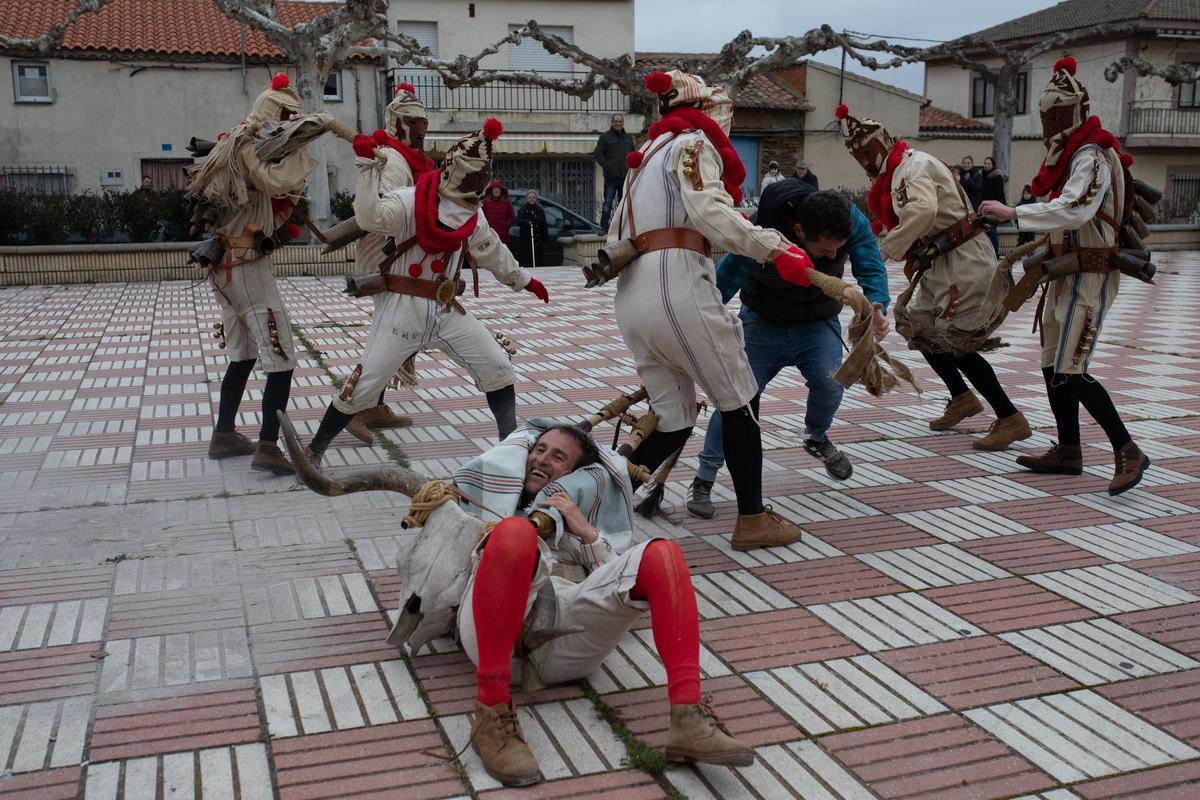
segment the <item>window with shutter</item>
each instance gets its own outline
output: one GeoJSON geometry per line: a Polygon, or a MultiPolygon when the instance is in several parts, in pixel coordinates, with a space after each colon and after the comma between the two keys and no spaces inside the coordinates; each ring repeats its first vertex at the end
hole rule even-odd
{"type": "Polygon", "coordinates": [[[13,62],[14,97],[17,102],[52,102],[48,76],[48,64],[43,63],[13,62]]]}
{"type": "MultiPolygon", "coordinates": [[[[508,47],[510,68],[514,71],[525,72],[539,72],[562,73],[572,71],[572,62],[561,56],[552,54],[545,49],[541,42],[531,39],[523,39],[518,45],[508,47]]],[[[573,28],[569,26],[541,26],[545,33],[557,36],[568,42],[573,43],[573,28]]],[[[510,33],[523,26],[513,24],[509,26],[510,33]]]]}
{"type": "MultiPolygon", "coordinates": [[[[436,109],[441,107],[440,98],[441,80],[433,71],[414,65],[400,65],[398,82],[412,83],[417,95],[428,109],[436,109]]],[[[423,47],[428,49],[432,57],[437,58],[439,54],[437,22],[419,21],[398,21],[397,26],[398,33],[412,37],[423,47]]]]}

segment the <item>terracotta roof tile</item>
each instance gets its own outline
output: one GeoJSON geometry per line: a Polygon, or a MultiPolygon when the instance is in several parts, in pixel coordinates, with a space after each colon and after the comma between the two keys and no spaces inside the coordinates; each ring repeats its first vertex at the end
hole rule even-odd
{"type": "MultiPolygon", "coordinates": [[[[240,56],[239,25],[222,14],[210,0],[115,0],[98,12],[83,15],[66,32],[61,50],[219,58],[240,56]]],[[[19,38],[35,38],[63,21],[76,0],[0,0],[0,33],[19,38]]],[[[282,0],[277,4],[280,21],[288,25],[315,18],[337,7],[339,3],[302,2],[282,0]]],[[[245,53],[250,60],[281,59],[282,55],[261,32],[248,28],[245,32],[245,53]]]]}
{"type": "Polygon", "coordinates": [[[955,113],[930,105],[921,108],[919,114],[919,128],[922,132],[943,131],[951,130],[956,131],[985,132],[992,130],[992,126],[981,121],[965,117],[955,113]]]}
{"type": "MultiPolygon", "coordinates": [[[[735,108],[754,108],[796,111],[812,111],[815,107],[806,100],[803,94],[782,80],[768,74],[760,74],[753,77],[744,88],[733,96],[735,108]]],[[[641,70],[685,68],[689,62],[704,62],[715,58],[718,54],[710,53],[638,52],[635,56],[635,67],[641,70]]]]}
{"type": "Polygon", "coordinates": [[[1006,41],[1048,35],[1059,31],[1072,30],[1097,24],[1118,24],[1142,21],[1153,23],[1186,22],[1200,23],[1200,4],[1192,0],[1065,0],[1055,5],[976,32],[975,36],[996,41],[1006,41]]]}

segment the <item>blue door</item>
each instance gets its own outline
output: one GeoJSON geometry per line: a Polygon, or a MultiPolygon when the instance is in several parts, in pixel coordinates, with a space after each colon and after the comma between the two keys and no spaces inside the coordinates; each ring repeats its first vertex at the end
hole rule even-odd
{"type": "Polygon", "coordinates": [[[758,173],[759,153],[759,141],[758,137],[730,136],[731,142],[746,170],[746,178],[741,188],[746,198],[756,198],[759,193],[759,177],[758,173]]]}

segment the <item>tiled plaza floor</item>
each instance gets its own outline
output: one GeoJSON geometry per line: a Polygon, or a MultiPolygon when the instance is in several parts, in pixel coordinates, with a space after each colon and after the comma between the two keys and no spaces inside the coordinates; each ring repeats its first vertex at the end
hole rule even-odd
{"type": "MultiPolygon", "coordinates": [[[[405,498],[380,492],[330,499],[249,470],[249,458],[212,462],[204,458],[225,358],[210,335],[217,308],[205,286],[179,282],[0,289],[0,796],[7,798],[428,798],[457,796],[640,797],[970,798],[1196,798],[1200,784],[1200,253],[1162,254],[1158,287],[1125,281],[1093,364],[1155,465],[1139,488],[1116,500],[1104,493],[1113,462],[1100,430],[1085,422],[1086,473],[1080,477],[1038,477],[1016,470],[1013,453],[983,454],[969,446],[991,420],[982,414],[951,434],[931,434],[926,424],[946,399],[929,370],[893,336],[891,350],[914,366],[928,391],[875,398],[849,391],[831,434],[856,463],[853,480],[837,484],[801,448],[806,388],[794,371],[778,378],[763,399],[766,493],[776,509],[805,527],[804,541],[788,549],[737,553],[727,543],[736,510],[724,476],[715,520],[693,520],[681,508],[706,420],[702,419],[668,492],[668,518],[643,524],[644,531],[679,539],[693,568],[700,601],[704,684],[730,728],[758,748],[758,763],[744,770],[673,768],[658,776],[627,768],[625,745],[597,711],[596,696],[647,746],[662,746],[666,725],[665,680],[645,618],[589,682],[518,696],[525,729],[550,783],[505,794],[468,753],[460,769],[443,758],[468,737],[473,672],[452,641],[409,659],[383,641],[398,587],[392,570],[405,498]]],[[[581,417],[638,380],[612,319],[612,289],[585,291],[574,270],[542,270],[554,302],[549,307],[484,280],[484,298],[468,302],[488,325],[516,341],[520,414],[581,417]]],[[[418,425],[388,434],[421,472],[438,477],[495,440],[487,407],[458,368],[439,355],[420,358],[421,387],[389,395],[418,425]]],[[[366,335],[369,305],[340,295],[340,279],[283,280],[284,296],[308,350],[300,353],[290,408],[303,435],[311,434],[331,394],[330,373],[347,374],[366,335]]],[[[1015,401],[1039,431],[1016,451],[1045,449],[1053,435],[1028,306],[1002,329],[1011,346],[989,357],[1015,401]]],[[[330,469],[383,461],[390,455],[342,436],[326,459],[330,469]]],[[[255,374],[240,426],[253,434],[263,382],[255,374]]]]}

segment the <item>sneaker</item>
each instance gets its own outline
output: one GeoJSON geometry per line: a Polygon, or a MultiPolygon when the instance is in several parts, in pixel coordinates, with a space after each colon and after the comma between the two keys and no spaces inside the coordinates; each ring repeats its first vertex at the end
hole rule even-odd
{"type": "Polygon", "coordinates": [[[833,478],[840,481],[848,479],[853,474],[853,467],[848,457],[837,448],[826,436],[822,440],[806,439],[802,445],[806,452],[824,463],[827,473],[833,478]]]}
{"type": "Polygon", "coordinates": [[[714,482],[695,477],[689,490],[686,506],[688,512],[693,516],[704,519],[709,519],[714,516],[715,510],[711,500],[711,490],[714,482]]]}

